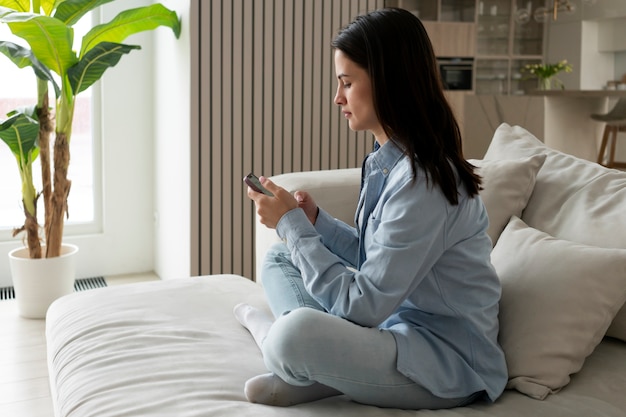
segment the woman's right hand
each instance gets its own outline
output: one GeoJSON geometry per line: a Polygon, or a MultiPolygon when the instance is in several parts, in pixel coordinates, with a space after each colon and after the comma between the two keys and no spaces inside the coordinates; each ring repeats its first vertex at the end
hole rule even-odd
{"type": "Polygon", "coordinates": [[[316,221],[319,212],[319,208],[309,193],[304,191],[297,191],[293,194],[295,198],[298,203],[298,207],[302,208],[310,221],[314,225],[316,221]]]}

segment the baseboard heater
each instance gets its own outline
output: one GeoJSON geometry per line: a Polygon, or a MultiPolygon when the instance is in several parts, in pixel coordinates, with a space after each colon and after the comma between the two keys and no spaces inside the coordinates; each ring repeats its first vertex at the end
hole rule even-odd
{"type": "MultiPolygon", "coordinates": [[[[97,277],[78,279],[75,281],[74,288],[75,291],[82,291],[99,288],[107,287],[107,284],[105,278],[101,276],[97,277]]],[[[10,300],[15,298],[14,286],[0,288],[0,301],[6,300],[10,300]]]]}

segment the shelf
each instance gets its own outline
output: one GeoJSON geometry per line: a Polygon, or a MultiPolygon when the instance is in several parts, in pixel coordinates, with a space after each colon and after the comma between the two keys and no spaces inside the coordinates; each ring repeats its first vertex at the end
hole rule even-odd
{"type": "Polygon", "coordinates": [[[385,6],[406,8],[419,16],[428,32],[437,56],[456,57],[471,57],[475,59],[474,88],[476,94],[486,93],[499,94],[521,94],[536,86],[535,80],[524,80],[520,70],[525,64],[541,62],[543,54],[543,40],[544,24],[531,20],[523,24],[517,22],[512,14],[521,7],[529,5],[532,10],[543,4],[543,0],[385,0],[385,6]]]}
{"type": "Polygon", "coordinates": [[[475,23],[476,6],[476,0],[385,0],[385,7],[399,7],[411,11],[423,21],[434,22],[458,22],[475,23]]]}

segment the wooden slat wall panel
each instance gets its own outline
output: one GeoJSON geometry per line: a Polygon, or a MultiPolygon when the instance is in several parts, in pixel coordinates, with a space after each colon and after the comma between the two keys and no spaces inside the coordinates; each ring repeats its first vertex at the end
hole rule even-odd
{"type": "Polygon", "coordinates": [[[198,232],[193,243],[192,272],[199,274],[233,273],[253,278],[254,253],[253,242],[254,206],[246,197],[241,179],[249,171],[268,176],[287,172],[358,167],[372,146],[373,138],[369,134],[351,132],[333,102],[336,86],[333,57],[330,42],[337,30],[358,14],[382,6],[382,0],[254,0],[196,0],[193,5],[199,12],[199,77],[192,88],[199,88],[199,110],[192,123],[198,132],[198,162],[191,163],[200,194],[197,219],[192,226],[198,232]]]}

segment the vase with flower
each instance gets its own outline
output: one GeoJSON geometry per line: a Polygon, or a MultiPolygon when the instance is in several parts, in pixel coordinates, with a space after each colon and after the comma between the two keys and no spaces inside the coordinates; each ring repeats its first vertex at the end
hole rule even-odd
{"type": "Polygon", "coordinates": [[[554,64],[528,64],[523,67],[523,71],[528,73],[530,77],[536,78],[538,81],[538,89],[543,90],[550,90],[553,86],[564,90],[564,86],[561,80],[556,77],[556,74],[562,72],[572,72],[572,67],[567,60],[562,60],[554,64]]]}

